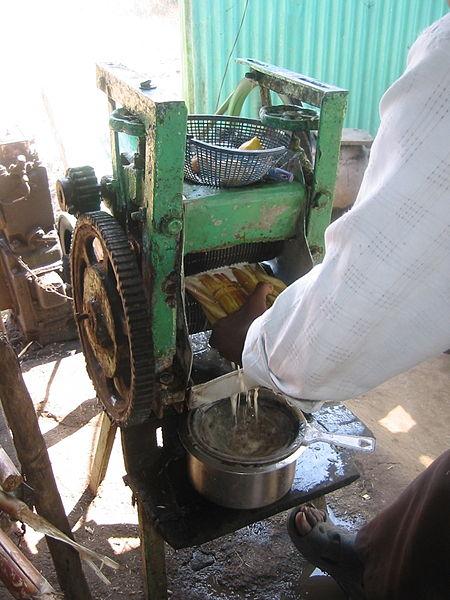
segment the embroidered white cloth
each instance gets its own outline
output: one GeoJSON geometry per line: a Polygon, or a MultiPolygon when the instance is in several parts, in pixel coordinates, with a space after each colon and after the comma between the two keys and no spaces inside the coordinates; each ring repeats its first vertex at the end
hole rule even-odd
{"type": "Polygon", "coordinates": [[[381,124],[372,148],[370,161],[355,205],[350,211],[327,228],[326,235],[326,254],[322,263],[289,287],[268,311],[251,325],[246,339],[243,357],[244,372],[261,384],[296,398],[311,401],[311,410],[320,407],[312,401],[341,401],[352,398],[450,347],[450,13],[423,32],[409,51],[406,71],[386,92],[380,103],[381,124]]]}

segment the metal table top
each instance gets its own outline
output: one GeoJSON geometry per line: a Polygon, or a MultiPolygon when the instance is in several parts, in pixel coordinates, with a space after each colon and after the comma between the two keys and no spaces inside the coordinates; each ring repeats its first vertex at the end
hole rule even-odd
{"type": "MultiPolygon", "coordinates": [[[[156,421],[152,421],[131,429],[121,431],[127,472],[125,480],[164,540],[176,549],[199,545],[286,510],[299,504],[327,494],[352,483],[360,476],[353,460],[353,452],[323,443],[313,444],[306,449],[298,460],[293,486],[287,495],[274,504],[254,510],[237,510],[220,507],[206,500],[195,491],[188,480],[185,451],[178,438],[177,429],[182,416],[176,415],[156,421]],[[156,440],[156,430],[159,426],[163,429],[164,447],[158,447],[156,440]]],[[[361,435],[371,435],[371,431],[345,406],[333,406],[314,413],[314,422],[328,431],[361,435]]]]}

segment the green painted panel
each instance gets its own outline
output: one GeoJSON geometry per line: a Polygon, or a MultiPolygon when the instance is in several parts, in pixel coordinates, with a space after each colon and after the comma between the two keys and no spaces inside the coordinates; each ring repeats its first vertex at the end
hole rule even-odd
{"type": "MultiPolygon", "coordinates": [[[[248,0],[248,8],[237,44],[232,53],[232,57],[220,97],[219,105],[239,81],[246,69],[234,62],[236,57],[250,57],[269,62],[350,90],[346,126],[364,128],[375,134],[379,123],[378,106],[382,94],[404,69],[408,49],[423,29],[448,11],[446,0],[248,0]]],[[[212,113],[216,110],[219,90],[226,63],[236,36],[247,0],[182,0],[185,57],[184,70],[185,94],[188,99],[191,113],[212,113]]],[[[245,113],[249,116],[256,116],[257,94],[253,94],[245,113]]]]}
{"type": "Polygon", "coordinates": [[[165,355],[171,358],[175,348],[176,324],[176,309],[173,293],[174,284],[177,280],[177,260],[182,224],[182,188],[185,148],[185,135],[187,114],[185,104],[164,103],[156,105],[155,114],[154,145],[149,148],[149,161],[153,160],[152,166],[151,191],[147,197],[149,225],[145,234],[153,276],[152,314],[153,318],[152,333],[156,358],[162,359],[165,355]]]}
{"type": "Polygon", "coordinates": [[[221,190],[185,184],[184,188],[185,198],[184,206],[185,214],[185,253],[197,252],[207,249],[219,248],[244,243],[292,238],[296,232],[298,218],[303,211],[306,195],[302,184],[295,182],[290,184],[281,184],[254,186],[247,189],[241,188],[238,195],[235,190],[221,190]]]}

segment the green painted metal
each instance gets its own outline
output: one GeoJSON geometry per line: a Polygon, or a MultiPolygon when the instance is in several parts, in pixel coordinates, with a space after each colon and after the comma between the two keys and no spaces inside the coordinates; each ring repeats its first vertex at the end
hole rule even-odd
{"type": "MultiPolygon", "coordinates": [[[[272,91],[291,104],[299,101],[317,109],[320,117],[317,138],[317,147],[314,164],[313,181],[308,191],[309,205],[306,216],[306,236],[314,262],[320,262],[324,254],[324,232],[330,221],[340,148],[340,140],[347,102],[347,91],[291,71],[252,59],[238,59],[239,63],[249,68],[251,72],[246,75],[258,83],[261,90],[259,102],[270,101],[272,91]]],[[[236,92],[238,99],[234,96],[230,96],[229,109],[231,110],[237,105],[242,107],[246,96],[250,93],[251,87],[244,88],[240,82],[236,92]]]]}
{"type": "Polygon", "coordinates": [[[153,278],[153,294],[152,298],[153,318],[152,330],[155,352],[158,357],[167,357],[171,363],[176,347],[176,333],[177,317],[173,286],[180,286],[180,275],[179,264],[181,227],[174,226],[183,220],[182,191],[183,186],[187,111],[185,105],[172,107],[163,104],[156,107],[154,135],[151,151],[149,153],[149,168],[153,169],[146,196],[148,210],[144,241],[144,247],[150,250],[148,258],[153,278]]]}
{"type": "MultiPolygon", "coordinates": [[[[308,184],[303,181],[289,183],[268,183],[240,188],[217,189],[183,183],[186,139],[187,110],[184,101],[169,101],[162,90],[142,91],[139,87],[139,77],[123,67],[104,66],[98,69],[98,85],[108,96],[111,109],[110,124],[114,181],[108,183],[111,193],[111,211],[128,233],[134,247],[140,250],[142,273],[152,312],[152,343],[158,374],[169,373],[173,386],[169,391],[160,380],[163,403],[181,402],[189,373],[189,359],[180,349],[187,334],[182,297],[182,263],[184,255],[252,243],[286,240],[303,240],[305,219],[309,244],[317,260],[323,253],[323,233],[329,221],[340,143],[341,131],[347,96],[346,90],[259,61],[247,59],[240,61],[249,73],[222,107],[224,111],[239,112],[251,90],[258,90],[252,95],[264,103],[270,102],[272,93],[288,104],[301,101],[316,109],[319,119],[314,166],[309,175],[308,184]]],[[[304,246],[299,250],[292,260],[302,262],[301,252],[305,252],[304,246]]]]}
{"type": "Polygon", "coordinates": [[[145,127],[142,122],[131,115],[123,108],[119,108],[112,112],[109,119],[109,123],[111,130],[127,134],[128,136],[139,137],[145,137],[145,127]]]}
{"type": "Polygon", "coordinates": [[[324,232],[330,221],[332,208],[338,161],[342,128],[347,102],[346,94],[330,92],[324,95],[321,103],[320,120],[317,141],[316,158],[314,168],[314,181],[306,227],[306,235],[312,256],[315,262],[322,260],[325,251],[324,244],[324,232]]]}
{"type": "MultiPolygon", "coordinates": [[[[116,103],[133,115],[132,125],[121,123],[120,114],[112,113],[113,172],[118,188],[118,199],[112,213],[126,226],[131,212],[142,222],[143,264],[144,280],[151,299],[152,319],[152,340],[158,371],[171,366],[176,349],[176,331],[177,317],[174,290],[180,287],[179,259],[181,246],[181,228],[175,225],[183,219],[182,197],[187,114],[185,102],[167,100],[163,90],[156,92],[145,92],[139,89],[139,78],[125,68],[105,66],[97,70],[98,85],[108,96],[113,109],[116,103]],[[124,164],[119,136],[128,134],[131,138],[138,134],[138,152],[131,165],[124,164]],[[143,212],[135,209],[143,207],[143,212]]],[[[133,140],[128,140],[127,147],[133,147],[133,140]]]]}
{"type": "Polygon", "coordinates": [[[298,182],[291,184],[265,184],[237,190],[227,189],[218,190],[201,186],[185,185],[185,253],[196,252],[235,245],[243,243],[287,239],[296,236],[296,224],[305,207],[306,195],[304,186],[298,182]]]}
{"type": "MultiPolygon", "coordinates": [[[[375,134],[379,123],[378,106],[382,94],[404,69],[408,49],[423,29],[448,11],[446,0],[249,0],[247,14],[224,81],[221,103],[229,90],[234,88],[242,76],[242,71],[233,59],[240,56],[256,56],[262,60],[333,83],[350,91],[346,126],[364,128],[375,134]]],[[[184,45],[184,64],[183,68],[185,91],[190,113],[214,113],[217,107],[217,98],[223,73],[239,27],[246,0],[182,0],[182,10],[184,45]]],[[[253,93],[243,115],[257,117],[257,97],[253,93]]]]}

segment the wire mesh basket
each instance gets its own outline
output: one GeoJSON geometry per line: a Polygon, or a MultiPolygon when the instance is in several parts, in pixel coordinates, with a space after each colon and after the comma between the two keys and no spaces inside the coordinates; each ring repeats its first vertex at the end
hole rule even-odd
{"type": "Polygon", "coordinates": [[[187,139],[184,174],[186,180],[205,185],[216,187],[236,187],[248,185],[259,181],[266,175],[270,168],[276,165],[286,153],[291,137],[291,133],[264,126],[260,121],[238,117],[207,115],[190,115],[187,122],[187,139]],[[262,146],[262,150],[238,150],[239,146],[257,136],[262,146]]]}

